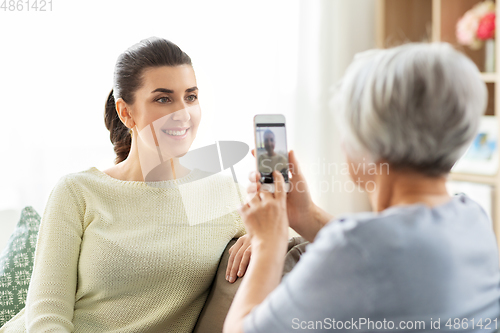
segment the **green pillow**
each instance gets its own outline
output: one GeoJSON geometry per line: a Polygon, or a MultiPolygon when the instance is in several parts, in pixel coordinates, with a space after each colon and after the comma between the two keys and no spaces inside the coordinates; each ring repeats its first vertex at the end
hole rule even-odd
{"type": "Polygon", "coordinates": [[[27,206],[22,210],[20,219],[16,226],[14,233],[10,237],[7,246],[0,255],[0,327],[2,326],[24,308],[33,267],[34,255],[41,218],[32,206],[27,206]]]}

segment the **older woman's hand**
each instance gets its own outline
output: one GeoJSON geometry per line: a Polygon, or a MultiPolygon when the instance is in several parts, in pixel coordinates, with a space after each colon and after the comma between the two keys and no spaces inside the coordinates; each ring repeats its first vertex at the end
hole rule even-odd
{"type": "Polygon", "coordinates": [[[226,280],[232,283],[236,280],[236,277],[241,277],[244,275],[250,260],[251,252],[251,237],[247,234],[238,239],[237,241],[228,251],[230,255],[226,272],[226,280]]]}
{"type": "Polygon", "coordinates": [[[288,221],[286,209],[286,193],[283,175],[277,171],[273,172],[275,187],[275,193],[257,191],[252,199],[238,209],[252,242],[252,263],[248,266],[247,278],[240,286],[234,298],[224,324],[224,332],[243,332],[243,318],[250,312],[252,308],[261,303],[269,293],[279,285],[282,275],[285,256],[284,255],[288,241],[288,221]]]}
{"type": "Polygon", "coordinates": [[[253,242],[259,244],[267,242],[277,242],[284,239],[286,243],[288,236],[288,218],[286,208],[286,193],[283,175],[277,171],[273,172],[275,188],[275,192],[271,193],[266,191],[257,191],[253,197],[249,202],[238,209],[239,212],[243,219],[247,231],[253,242]]]}
{"type": "MultiPolygon", "coordinates": [[[[289,180],[291,189],[287,196],[287,213],[290,227],[299,233],[303,237],[310,241],[313,241],[317,233],[333,216],[320,208],[313,203],[305,178],[301,171],[293,149],[289,153],[289,169],[292,176],[289,180]]],[[[253,171],[249,177],[251,183],[247,188],[248,197],[251,198],[259,191],[261,185],[259,181],[261,176],[259,172],[253,171]]],[[[252,148],[252,153],[255,158],[255,150],[252,148]]]]}

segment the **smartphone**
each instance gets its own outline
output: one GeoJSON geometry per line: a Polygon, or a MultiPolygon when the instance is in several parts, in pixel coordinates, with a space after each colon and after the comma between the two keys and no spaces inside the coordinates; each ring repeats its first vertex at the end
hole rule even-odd
{"type": "Polygon", "coordinates": [[[256,168],[261,174],[260,182],[261,184],[261,189],[274,193],[275,189],[274,180],[272,174],[274,170],[280,171],[284,177],[286,193],[290,191],[290,186],[288,174],[288,154],[286,134],[286,123],[284,115],[278,114],[261,114],[254,116],[254,123],[256,168]]]}

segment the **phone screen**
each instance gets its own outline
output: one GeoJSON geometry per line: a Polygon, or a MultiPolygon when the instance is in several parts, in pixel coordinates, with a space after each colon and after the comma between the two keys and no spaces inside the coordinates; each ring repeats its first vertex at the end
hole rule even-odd
{"type": "Polygon", "coordinates": [[[286,132],[284,123],[256,123],[256,151],[258,171],[261,173],[261,183],[273,183],[272,171],[276,170],[281,172],[284,178],[285,182],[288,182],[288,153],[286,141],[286,132]]]}

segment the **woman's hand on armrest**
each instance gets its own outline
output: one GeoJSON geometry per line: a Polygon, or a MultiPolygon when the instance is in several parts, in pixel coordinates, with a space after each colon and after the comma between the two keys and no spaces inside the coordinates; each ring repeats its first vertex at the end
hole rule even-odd
{"type": "Polygon", "coordinates": [[[251,237],[247,234],[239,238],[233,246],[229,250],[230,258],[229,256],[228,265],[226,271],[226,280],[231,283],[235,282],[237,277],[242,277],[245,273],[249,263],[251,254],[251,237]]]}
{"type": "MultiPolygon", "coordinates": [[[[313,203],[306,181],[296,158],[293,149],[289,153],[289,167],[292,177],[289,179],[291,190],[287,195],[287,213],[290,227],[307,240],[312,242],[321,228],[334,217],[313,203]]],[[[249,178],[251,182],[247,189],[248,196],[252,198],[256,192],[260,190],[260,173],[255,171],[250,174],[249,178]]],[[[252,153],[255,157],[255,151],[253,148],[252,153]]]]}

